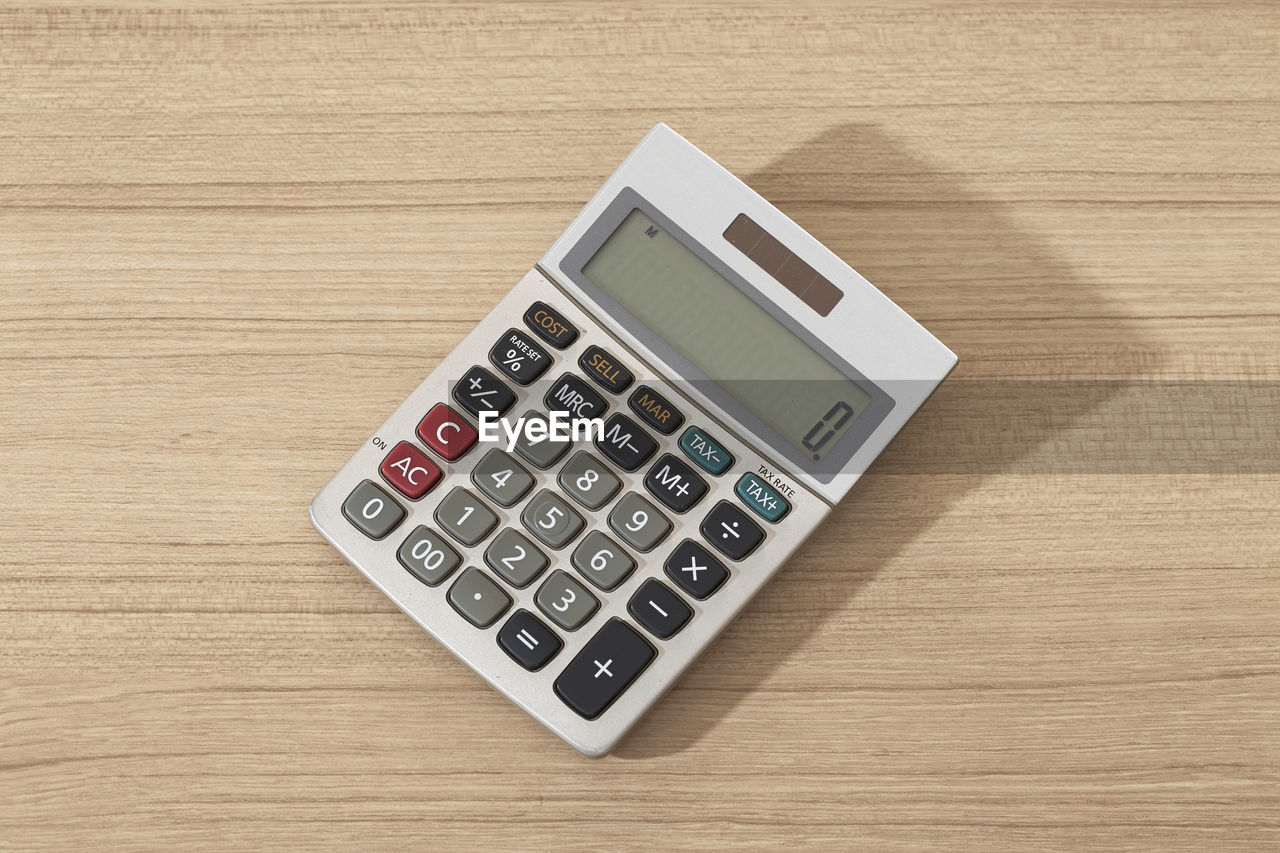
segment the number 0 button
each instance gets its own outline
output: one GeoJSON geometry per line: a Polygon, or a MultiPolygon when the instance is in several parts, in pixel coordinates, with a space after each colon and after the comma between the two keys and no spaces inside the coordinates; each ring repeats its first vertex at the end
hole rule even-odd
{"type": "Polygon", "coordinates": [[[406,513],[395,500],[385,491],[366,479],[348,496],[341,509],[348,520],[367,536],[373,539],[382,539],[402,521],[406,513]]]}
{"type": "Polygon", "coordinates": [[[535,597],[538,606],[546,615],[563,628],[570,631],[577,629],[595,612],[599,605],[598,601],[583,586],[562,570],[554,571],[539,589],[535,597]]]}

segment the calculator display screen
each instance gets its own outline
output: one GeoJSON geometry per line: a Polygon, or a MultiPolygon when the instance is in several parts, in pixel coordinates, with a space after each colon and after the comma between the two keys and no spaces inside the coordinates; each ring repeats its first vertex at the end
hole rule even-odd
{"type": "Polygon", "coordinates": [[[872,396],[673,235],[639,209],[632,210],[583,267],[581,273],[729,395],[810,460],[821,460],[871,403],[872,396]]]}

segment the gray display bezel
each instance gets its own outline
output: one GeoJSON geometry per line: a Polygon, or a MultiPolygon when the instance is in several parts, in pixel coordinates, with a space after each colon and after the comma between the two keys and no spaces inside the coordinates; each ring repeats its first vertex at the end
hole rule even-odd
{"type": "MultiPolygon", "coordinates": [[[[667,379],[679,381],[689,392],[702,395],[728,413],[769,448],[821,483],[831,483],[896,406],[892,397],[781,308],[629,186],[623,187],[577,242],[560,259],[559,270],[632,335],[681,375],[667,379]],[[830,450],[818,462],[797,448],[683,356],[582,272],[584,267],[633,210],[640,210],[792,333],[871,397],[870,403],[830,450]]],[[[733,211],[720,229],[722,234],[738,211],[733,211]]]]}

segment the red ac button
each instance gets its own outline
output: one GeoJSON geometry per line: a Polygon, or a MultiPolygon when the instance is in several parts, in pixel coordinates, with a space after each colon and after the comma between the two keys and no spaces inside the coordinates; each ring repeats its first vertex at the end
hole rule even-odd
{"type": "Polygon", "coordinates": [[[380,467],[380,473],[391,485],[411,500],[417,500],[427,493],[441,477],[441,469],[410,443],[402,440],[392,450],[383,461],[380,467]]]}
{"type": "Polygon", "coordinates": [[[428,413],[418,426],[417,433],[419,437],[430,449],[449,461],[456,460],[474,445],[478,437],[476,430],[457,412],[444,403],[438,403],[428,413]]]}

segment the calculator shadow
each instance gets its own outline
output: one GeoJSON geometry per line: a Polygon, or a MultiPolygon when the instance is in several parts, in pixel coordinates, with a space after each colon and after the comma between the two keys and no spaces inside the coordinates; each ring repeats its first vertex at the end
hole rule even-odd
{"type": "MultiPolygon", "coordinates": [[[[913,576],[876,586],[864,602],[852,603],[886,569],[908,571],[894,563],[985,478],[1015,472],[1044,474],[1123,469],[1125,459],[1099,459],[1086,438],[1124,402],[1106,404],[1128,384],[1125,379],[1028,380],[1029,370],[1009,370],[1027,352],[1066,353],[1088,349],[1079,329],[1086,325],[1090,341],[1136,341],[1132,323],[1101,291],[1055,258],[1043,239],[1016,226],[1006,203],[981,197],[960,175],[929,166],[874,125],[848,124],[830,130],[745,178],[747,183],[799,223],[958,353],[959,366],[798,553],[615,750],[617,759],[640,759],[681,752],[695,745],[754,692],[775,690],[778,704],[813,686],[776,675],[788,661],[817,659],[806,671],[815,673],[830,648],[814,643],[818,630],[834,620],[858,618],[859,631],[880,619],[884,630],[901,630],[913,576]]],[[[837,672],[845,663],[827,661],[837,672]]]]}

